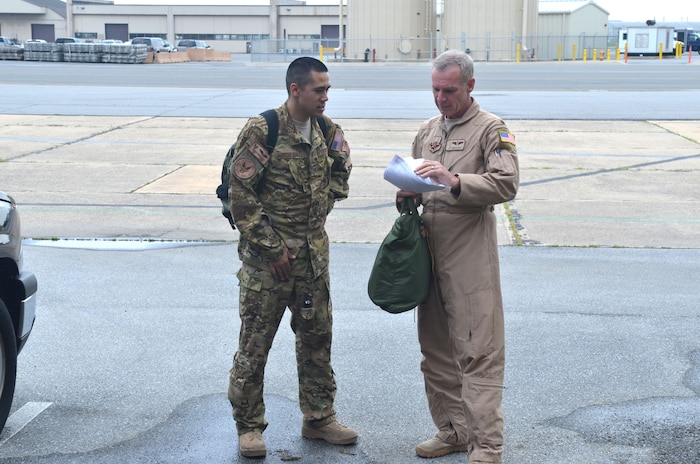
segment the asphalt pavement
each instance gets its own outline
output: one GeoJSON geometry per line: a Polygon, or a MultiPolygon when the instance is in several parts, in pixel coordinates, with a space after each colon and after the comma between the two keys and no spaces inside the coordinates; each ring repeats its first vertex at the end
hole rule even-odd
{"type": "MultiPolygon", "coordinates": [[[[179,95],[97,87],[91,98],[105,115],[92,114],[88,100],[62,100],[54,93],[73,89],[35,86],[34,97],[16,84],[2,86],[25,96],[0,110],[0,186],[18,199],[26,238],[25,265],[39,278],[38,321],[21,357],[13,415],[0,437],[0,463],[251,462],[237,456],[233,424],[224,394],[237,334],[236,232],[227,228],[214,193],[223,156],[245,120],[236,116],[193,114],[219,94],[211,89],[179,95]],[[138,99],[149,114],[128,108],[138,99]],[[40,110],[43,100],[59,102],[40,110]]],[[[523,117],[505,120],[516,136],[521,166],[521,187],[515,200],[497,209],[505,306],[508,355],[504,404],[506,419],[506,463],[687,463],[700,462],[700,345],[697,340],[700,255],[700,129],[697,118],[571,118],[572,108],[586,101],[580,94],[558,118],[556,90],[539,95],[525,91],[517,104],[502,102],[523,117]],[[551,119],[541,117],[540,106],[551,106],[551,119]],[[540,105],[528,113],[527,101],[540,105]]],[[[383,180],[382,171],[393,154],[407,154],[421,118],[403,109],[418,94],[397,92],[377,110],[381,117],[337,117],[350,141],[354,165],[349,199],[336,205],[327,226],[331,241],[335,336],[333,360],[338,380],[338,417],[361,434],[357,446],[337,447],[301,439],[291,332],[284,320],[267,369],[266,397],[271,425],[265,435],[271,453],[263,462],[354,463],[395,463],[426,462],[414,455],[414,445],[435,433],[424,398],[413,312],[390,316],[373,306],[366,295],[366,280],[378,245],[395,219],[394,188],[383,180]]],[[[613,93],[599,96],[609,108],[634,104],[613,93]]],[[[341,92],[347,102],[371,100],[377,93],[341,92]]],[[[242,101],[251,107],[268,101],[247,90],[242,101]]],[[[649,104],[664,107],[666,95],[648,94],[649,104]]],[[[467,462],[463,454],[439,459],[445,463],[467,462]]]]}
{"type": "MultiPolygon", "coordinates": [[[[140,251],[84,249],[79,242],[74,248],[35,245],[26,248],[26,267],[36,272],[40,281],[39,316],[32,337],[20,359],[15,409],[46,407],[21,429],[12,426],[0,435],[0,462],[9,464],[128,463],[254,463],[238,456],[234,425],[225,392],[238,331],[235,243],[215,243],[165,248],[156,244],[140,251]]],[[[700,250],[507,246],[500,247],[507,337],[507,361],[504,398],[507,463],[684,464],[699,462],[700,354],[698,347],[697,277],[700,273],[700,250]]],[[[342,447],[301,439],[293,339],[288,317],[283,318],[266,371],[265,395],[269,425],[265,435],[270,455],[262,462],[397,464],[426,462],[414,454],[415,445],[435,433],[425,402],[414,311],[392,315],[373,306],[366,295],[366,282],[378,244],[333,243],[331,248],[334,319],[333,365],[338,385],[336,404],[339,419],[360,432],[358,445],[342,447]]],[[[466,463],[465,453],[441,458],[440,463],[466,463]]]]}

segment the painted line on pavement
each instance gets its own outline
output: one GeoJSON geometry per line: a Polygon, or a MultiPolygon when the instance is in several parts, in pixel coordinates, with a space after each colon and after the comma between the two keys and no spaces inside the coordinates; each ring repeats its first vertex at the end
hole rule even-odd
{"type": "Polygon", "coordinates": [[[0,446],[1,446],[21,430],[30,422],[42,412],[54,403],[51,402],[28,402],[12,414],[8,419],[0,437],[0,446]]]}

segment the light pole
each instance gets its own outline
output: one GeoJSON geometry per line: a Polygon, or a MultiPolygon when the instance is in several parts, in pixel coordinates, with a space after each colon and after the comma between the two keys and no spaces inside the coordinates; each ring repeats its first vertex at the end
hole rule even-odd
{"type": "Polygon", "coordinates": [[[66,0],[66,31],[67,37],[73,37],[74,33],[73,17],[72,4],[72,0],[66,0]]]}

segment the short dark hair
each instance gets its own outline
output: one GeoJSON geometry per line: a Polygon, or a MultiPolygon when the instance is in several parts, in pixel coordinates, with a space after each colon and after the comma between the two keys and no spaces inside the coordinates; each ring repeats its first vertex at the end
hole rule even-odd
{"type": "Polygon", "coordinates": [[[291,62],[287,70],[286,79],[286,88],[289,95],[290,92],[291,84],[295,83],[303,89],[306,85],[312,81],[311,74],[312,71],[319,72],[328,72],[328,69],[325,64],[317,59],[310,57],[300,57],[291,62]]]}

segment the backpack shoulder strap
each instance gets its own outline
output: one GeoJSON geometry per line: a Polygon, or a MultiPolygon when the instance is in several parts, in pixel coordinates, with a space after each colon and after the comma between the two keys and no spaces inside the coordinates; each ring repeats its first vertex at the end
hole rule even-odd
{"type": "Polygon", "coordinates": [[[267,142],[267,149],[270,154],[273,152],[277,142],[278,133],[279,129],[279,122],[277,114],[275,109],[270,109],[260,113],[265,119],[267,123],[268,127],[267,142]]]}
{"type": "Polygon", "coordinates": [[[321,129],[325,139],[326,137],[327,139],[327,134],[328,130],[325,118],[322,116],[321,116],[317,118],[318,123],[321,129]]]}

